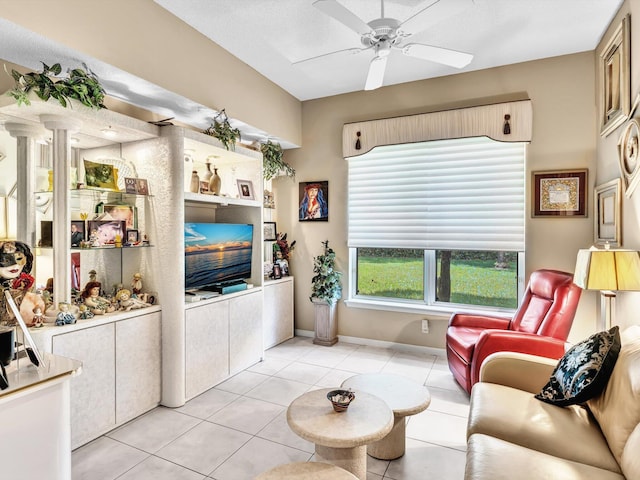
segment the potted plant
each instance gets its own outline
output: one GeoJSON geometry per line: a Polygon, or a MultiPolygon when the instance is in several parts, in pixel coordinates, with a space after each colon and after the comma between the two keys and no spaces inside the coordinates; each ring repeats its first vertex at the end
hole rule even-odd
{"type": "Polygon", "coordinates": [[[41,73],[32,72],[23,74],[15,70],[10,71],[15,83],[14,88],[7,93],[16,100],[19,105],[30,105],[29,93],[33,91],[41,100],[46,101],[53,97],[64,107],[69,106],[69,100],[74,99],[88,107],[97,109],[106,108],[103,104],[105,92],[96,76],[84,65],[85,69],[78,68],[70,70],[66,76],[61,77],[62,68],[59,63],[49,66],[42,61],[43,69],[41,73]]]}
{"type": "Polygon", "coordinates": [[[337,322],[336,307],[337,301],[341,298],[342,288],[340,278],[342,273],[336,270],[335,265],[335,252],[329,246],[329,240],[323,242],[324,250],[323,254],[314,257],[314,275],[312,279],[312,292],[310,298],[314,305],[315,313],[315,335],[313,343],[321,345],[331,346],[338,341],[337,334],[337,322]]]}
{"type": "Polygon", "coordinates": [[[213,121],[209,127],[202,132],[206,134],[217,138],[227,150],[235,150],[236,141],[240,139],[241,133],[238,128],[233,128],[230,123],[226,114],[225,109],[223,109],[214,117],[213,121]]]}
{"type": "Polygon", "coordinates": [[[283,151],[280,143],[268,141],[262,144],[260,148],[263,155],[263,176],[265,180],[270,180],[282,172],[288,177],[295,178],[295,170],[283,160],[283,151]]]}

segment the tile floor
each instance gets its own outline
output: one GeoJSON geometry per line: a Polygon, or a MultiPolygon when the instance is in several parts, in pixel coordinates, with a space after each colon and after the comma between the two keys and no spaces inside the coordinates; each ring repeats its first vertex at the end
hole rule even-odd
{"type": "Polygon", "coordinates": [[[314,445],[300,438],[289,429],[286,420],[286,408],[292,400],[310,389],[340,386],[343,380],[357,373],[383,372],[403,375],[429,387],[432,397],[431,405],[426,411],[409,418],[407,426],[407,448],[405,456],[390,462],[368,458],[367,480],[415,480],[429,478],[441,480],[460,480],[464,477],[466,421],[469,407],[468,395],[453,381],[444,357],[339,342],[332,347],[314,346],[310,337],[296,337],[265,352],[265,360],[207,391],[177,409],[159,407],[74,451],[72,456],[73,480],[235,480],[252,479],[258,474],[279,464],[313,460],[314,445]]]}

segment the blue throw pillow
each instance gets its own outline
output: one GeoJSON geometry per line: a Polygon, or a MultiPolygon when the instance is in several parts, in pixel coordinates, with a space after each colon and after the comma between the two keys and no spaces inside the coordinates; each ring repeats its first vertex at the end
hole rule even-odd
{"type": "Polygon", "coordinates": [[[618,326],[614,326],[610,330],[597,333],[585,340],[573,346],[559,361],[553,372],[549,381],[535,397],[540,400],[558,406],[565,406],[583,403],[601,393],[606,385],[616,363],[621,346],[618,326]]]}

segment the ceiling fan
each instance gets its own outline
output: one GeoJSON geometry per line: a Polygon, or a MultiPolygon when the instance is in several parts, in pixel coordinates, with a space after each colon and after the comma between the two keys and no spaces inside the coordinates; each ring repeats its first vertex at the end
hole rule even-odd
{"type": "Polygon", "coordinates": [[[357,33],[361,35],[361,42],[365,48],[350,48],[310,58],[293,63],[297,64],[333,55],[347,53],[358,53],[369,50],[373,50],[375,55],[370,64],[364,90],[374,90],[382,85],[388,57],[392,50],[397,50],[408,56],[431,61],[458,68],[463,68],[471,62],[473,55],[446,48],[416,43],[404,43],[409,37],[426,29],[447,17],[454,15],[468,6],[473,0],[430,0],[429,5],[411,17],[402,22],[384,15],[384,0],[381,0],[381,14],[379,18],[366,23],[345,7],[335,0],[317,0],[312,5],[357,33]]]}

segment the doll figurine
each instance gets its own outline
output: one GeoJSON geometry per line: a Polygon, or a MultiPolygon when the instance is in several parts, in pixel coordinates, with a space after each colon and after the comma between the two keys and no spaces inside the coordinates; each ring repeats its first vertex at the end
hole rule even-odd
{"type": "Polygon", "coordinates": [[[122,289],[116,294],[116,298],[119,302],[120,310],[129,311],[133,309],[137,309],[151,306],[151,304],[142,301],[138,299],[131,296],[131,292],[127,289],[122,289]]]}
{"type": "Polygon", "coordinates": [[[33,311],[32,326],[35,328],[39,328],[43,326],[44,322],[44,316],[40,307],[35,307],[33,311]]]}
{"type": "Polygon", "coordinates": [[[86,285],[81,295],[83,299],[84,304],[88,307],[89,311],[95,315],[100,315],[115,311],[115,307],[111,305],[108,299],[100,296],[100,292],[101,286],[100,282],[94,281],[89,281],[86,285]]]}
{"type": "Polygon", "coordinates": [[[133,275],[133,279],[131,285],[133,294],[138,295],[142,292],[142,276],[140,273],[136,273],[133,275]]]}
{"type": "Polygon", "coordinates": [[[55,326],[62,326],[68,324],[75,324],[76,320],[75,316],[69,312],[69,304],[66,302],[59,302],[58,306],[59,312],[56,317],[55,326]]]}
{"type": "Polygon", "coordinates": [[[94,317],[94,315],[88,308],[85,304],[81,304],[78,308],[79,308],[79,319],[86,320],[84,319],[89,319],[94,317]]]}

